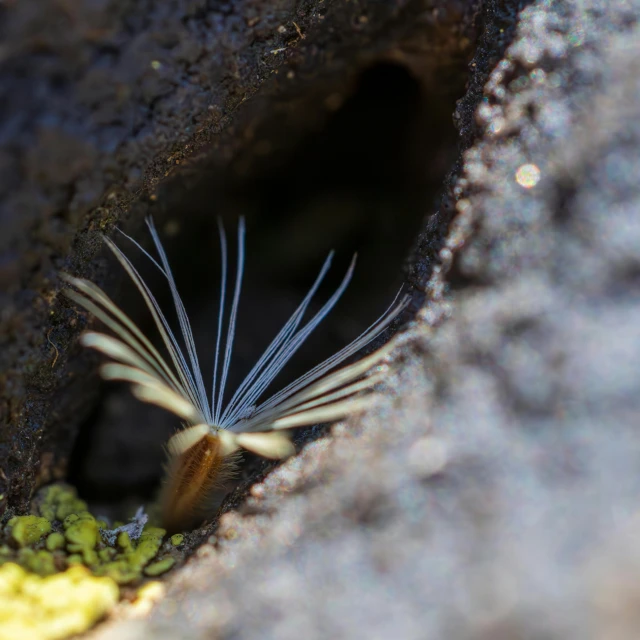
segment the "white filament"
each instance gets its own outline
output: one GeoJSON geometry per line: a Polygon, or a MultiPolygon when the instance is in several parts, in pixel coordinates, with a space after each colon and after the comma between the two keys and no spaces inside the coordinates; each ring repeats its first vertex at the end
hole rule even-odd
{"type": "Polygon", "coordinates": [[[231,308],[224,333],[228,264],[227,240],[223,225],[219,220],[222,271],[211,394],[206,391],[191,325],[158,234],[151,220],[147,222],[159,259],[155,259],[134,240],[123,233],[159,270],[168,282],[178,320],[183,347],[176,337],[153,294],[131,262],[112,240],[105,238],[105,242],[132,279],[150,312],[171,360],[172,367],[131,320],[101,289],[91,282],[63,274],[65,280],[79,290],[66,290],[67,295],[101,320],[117,337],[91,332],[84,334],[82,343],[100,351],[115,361],[100,368],[104,378],[129,381],[137,398],[169,410],[192,425],[208,424],[217,433],[220,428],[239,433],[226,444],[228,448],[240,446],[268,457],[285,457],[293,452],[293,447],[279,430],[333,420],[367,408],[371,403],[371,397],[356,395],[371,388],[384,378],[383,371],[365,378],[367,372],[386,357],[390,347],[385,347],[338,371],[330,372],[381,334],[409,303],[408,297],[396,298],[384,314],[354,341],[256,407],[256,403],[293,355],[333,308],[349,284],[355,267],[355,256],[339,287],[315,315],[299,329],[307,309],[331,265],[333,251],[329,254],[309,292],[239,386],[225,408],[223,399],[231,362],[244,269],[245,223],[241,217],[238,227],[237,265],[231,308]]]}

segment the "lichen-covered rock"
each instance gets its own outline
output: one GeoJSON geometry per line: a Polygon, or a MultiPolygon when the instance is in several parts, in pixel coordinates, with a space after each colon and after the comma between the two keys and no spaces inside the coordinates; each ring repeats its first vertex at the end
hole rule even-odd
{"type": "MultiPolygon", "coordinates": [[[[96,632],[102,638],[210,638],[441,638],[543,637],[552,640],[637,637],[640,584],[638,510],[640,454],[637,419],[640,412],[638,254],[640,195],[639,1],[542,0],[531,3],[487,3],[485,36],[473,62],[469,88],[454,116],[467,147],[440,210],[423,228],[410,278],[424,289],[426,302],[399,342],[394,358],[401,365],[377,411],[349,424],[336,425],[328,437],[310,433],[301,453],[228,502],[229,508],[212,534],[143,620],[119,622],[96,632]],[[495,53],[516,9],[524,8],[513,43],[504,55],[495,53]]],[[[132,559],[149,557],[159,534],[152,532],[137,556],[128,535],[96,553],[105,566],[122,553],[113,574],[128,578],[132,559]]],[[[2,560],[17,552],[8,545],[0,549],[2,560]]],[[[428,12],[417,25],[436,19],[428,12]]],[[[146,565],[153,572],[164,559],[146,565]]]]}
{"type": "MultiPolygon", "coordinates": [[[[234,177],[243,176],[257,163],[278,166],[282,150],[291,155],[296,141],[319,127],[351,93],[358,73],[377,61],[392,62],[400,55],[435,93],[446,92],[451,81],[463,86],[476,27],[477,1],[425,0],[418,3],[357,3],[275,0],[257,3],[251,0],[218,3],[184,0],[168,4],[84,1],[65,8],[54,0],[3,3],[0,24],[0,102],[3,106],[0,128],[0,394],[0,513],[9,505],[24,513],[34,488],[65,475],[79,426],[95,407],[99,395],[94,363],[78,354],[77,339],[87,317],[57,297],[60,269],[91,277],[99,284],[117,280],[101,260],[101,234],[129,220],[134,230],[149,212],[161,218],[175,207],[178,219],[191,218],[186,235],[202,237],[201,222],[214,226],[210,204],[232,196],[234,177]],[[181,188],[193,182],[196,165],[207,186],[216,187],[199,213],[187,211],[181,188]],[[279,124],[280,132],[261,132],[266,115],[279,124]],[[170,198],[157,198],[166,183],[177,183],[170,198]],[[206,151],[215,162],[201,162],[206,151]],[[232,169],[227,164],[243,150],[232,169]]],[[[142,448],[137,464],[123,466],[109,484],[114,492],[136,482],[149,483],[162,459],[160,444],[142,448]]],[[[99,461],[118,452],[110,437],[99,461]]],[[[312,166],[300,178],[318,180],[312,166]]],[[[88,464],[99,479],[105,477],[99,465],[88,464]]],[[[282,193],[293,193],[284,174],[282,193]]]]}
{"type": "Polygon", "coordinates": [[[111,547],[100,534],[107,524],[86,510],[86,503],[78,499],[75,489],[63,484],[47,486],[35,496],[33,502],[34,515],[13,517],[6,525],[4,536],[16,549],[4,544],[0,549],[0,564],[15,563],[40,576],[52,575],[70,566],[83,565],[99,576],[107,576],[118,584],[136,585],[141,583],[146,575],[158,576],[170,570],[182,556],[172,541],[162,547],[166,530],[146,524],[137,539],[131,540],[126,531],[121,532],[111,547]],[[78,508],[78,512],[69,512],[73,507],[78,508]]]}
{"type": "Polygon", "coordinates": [[[40,577],[13,563],[6,563],[0,567],[0,640],[14,640],[18,638],[38,640],[57,640],[84,632],[105,615],[117,603],[119,596],[118,586],[111,579],[95,577],[85,567],[74,567],[60,573],[46,577],[40,577]]]}
{"type": "MultiPolygon", "coordinates": [[[[314,442],[252,489],[245,507],[223,516],[215,539],[186,567],[137,634],[149,638],[170,638],[188,627],[190,637],[279,638],[463,638],[636,639],[640,598],[638,499],[640,495],[640,376],[640,298],[638,285],[640,221],[640,131],[639,2],[592,0],[532,3],[522,14],[513,44],[488,76],[473,77],[469,89],[485,92],[480,106],[464,99],[456,115],[462,131],[477,131],[479,137],[463,157],[463,172],[451,185],[458,201],[436,271],[426,277],[427,303],[401,340],[395,356],[402,370],[389,385],[386,405],[360,421],[335,427],[331,437],[314,442]]],[[[494,49],[489,41],[472,68],[481,68],[494,49]]],[[[115,638],[126,630],[118,625],[100,635],[115,638]]]]}
{"type": "Polygon", "coordinates": [[[53,484],[42,489],[35,498],[35,508],[46,518],[51,521],[56,520],[63,521],[71,515],[83,512],[87,512],[88,507],[86,502],[78,498],[76,490],[68,486],[59,484],[53,484]]]}

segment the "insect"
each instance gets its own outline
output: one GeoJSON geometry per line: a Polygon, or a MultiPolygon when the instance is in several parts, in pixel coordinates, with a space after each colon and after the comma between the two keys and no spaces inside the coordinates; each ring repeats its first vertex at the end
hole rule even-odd
{"type": "Polygon", "coordinates": [[[270,459],[284,459],[296,452],[288,433],[292,428],[336,420],[370,407],[372,396],[361,392],[370,390],[386,376],[383,360],[390,350],[388,345],[357,361],[337,370],[338,366],[382,333],[409,303],[408,296],[398,296],[384,314],[353,342],[267,399],[259,402],[273,380],[311,333],[332,309],[348,285],[355,267],[355,256],[341,283],[325,304],[306,323],[301,324],[308,307],[330,267],[333,253],[329,254],[308,293],[227,402],[223,402],[232,355],[244,268],[245,248],[245,222],[241,217],[238,224],[236,275],[229,312],[227,317],[228,252],[226,235],[222,222],[218,221],[222,268],[212,382],[209,388],[205,386],[191,325],[154,223],[149,217],[147,223],[157,254],[155,258],[129,236],[120,232],[142,252],[162,274],[169,285],[180,329],[182,343],[178,340],[153,294],[131,261],[110,238],[104,236],[104,241],[135,284],[151,314],[169,357],[168,361],[128,316],[96,284],[64,273],[61,277],[76,289],[64,289],[65,294],[100,320],[114,335],[92,331],[84,332],[81,343],[106,355],[111,360],[101,366],[100,373],[104,379],[130,382],[133,393],[139,400],[159,406],[180,418],[184,425],[167,442],[168,463],[160,501],[162,524],[171,532],[186,529],[204,515],[211,496],[236,470],[240,450],[245,449],[270,459]]]}

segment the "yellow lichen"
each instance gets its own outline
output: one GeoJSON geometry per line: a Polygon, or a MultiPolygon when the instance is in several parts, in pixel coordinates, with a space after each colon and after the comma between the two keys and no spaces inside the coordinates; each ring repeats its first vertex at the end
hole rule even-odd
{"type": "Polygon", "coordinates": [[[163,583],[156,581],[152,581],[147,583],[137,591],[136,598],[131,604],[131,612],[136,616],[142,616],[148,614],[154,604],[160,600],[165,595],[166,589],[163,583]]]}
{"type": "MultiPolygon", "coordinates": [[[[118,584],[134,584],[143,580],[145,576],[156,576],[169,570],[176,562],[174,556],[160,553],[166,530],[146,525],[137,539],[138,532],[131,536],[125,531],[120,532],[112,543],[100,533],[108,525],[87,511],[87,505],[77,497],[74,489],[65,485],[52,485],[39,492],[32,502],[32,515],[14,517],[7,524],[5,531],[0,531],[0,640],[7,638],[63,638],[87,629],[118,601],[118,584]]],[[[182,536],[174,536],[171,543],[176,547],[176,540],[182,536]]]]}
{"type": "Polygon", "coordinates": [[[28,572],[15,563],[6,563],[0,569],[0,640],[37,640],[54,640],[85,631],[108,612],[118,601],[119,593],[118,587],[111,579],[92,576],[86,568],[78,566],[48,577],[41,577],[28,572]]]}

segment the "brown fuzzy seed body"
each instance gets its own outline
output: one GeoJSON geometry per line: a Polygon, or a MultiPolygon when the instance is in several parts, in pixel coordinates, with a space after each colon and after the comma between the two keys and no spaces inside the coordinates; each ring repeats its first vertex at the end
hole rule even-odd
{"type": "Polygon", "coordinates": [[[170,533],[186,530],[195,524],[199,517],[203,516],[209,505],[212,492],[221,487],[224,481],[228,479],[235,469],[235,456],[223,456],[220,439],[216,436],[209,434],[204,436],[180,455],[173,456],[168,465],[166,478],[161,497],[161,509],[162,525],[170,533]]]}

